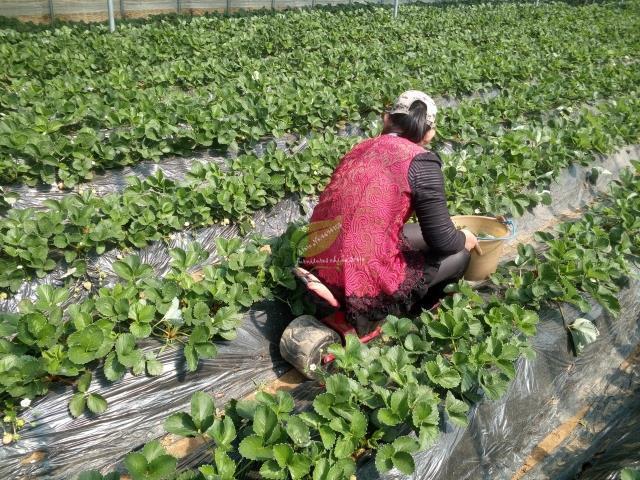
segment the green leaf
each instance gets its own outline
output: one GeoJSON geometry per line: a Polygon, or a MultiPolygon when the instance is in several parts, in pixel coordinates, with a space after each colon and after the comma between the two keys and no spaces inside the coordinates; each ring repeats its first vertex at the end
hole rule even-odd
{"type": "Polygon", "coordinates": [[[210,338],[210,333],[209,328],[203,325],[200,325],[194,328],[189,337],[189,343],[191,344],[208,343],[210,338]]]}
{"type": "Polygon", "coordinates": [[[131,305],[130,306],[128,314],[128,318],[133,321],[139,323],[148,323],[154,320],[155,316],[155,309],[153,305],[145,304],[138,302],[131,305]]]}
{"type": "Polygon", "coordinates": [[[261,437],[257,435],[250,435],[241,441],[239,445],[239,453],[244,457],[250,460],[267,460],[273,458],[273,452],[272,448],[268,448],[263,445],[263,441],[261,437]]]}
{"type": "Polygon", "coordinates": [[[350,458],[345,459],[340,459],[335,462],[331,467],[326,477],[327,480],[339,480],[350,479],[354,474],[355,476],[356,468],[355,462],[350,458]]]}
{"type": "Polygon", "coordinates": [[[382,408],[377,411],[377,418],[379,422],[385,425],[390,426],[394,426],[399,424],[402,420],[399,415],[393,412],[393,410],[389,408],[382,408]]]}
{"type": "Polygon", "coordinates": [[[149,463],[146,478],[150,480],[161,480],[173,474],[176,470],[177,460],[173,457],[169,455],[162,455],[150,462],[149,463]]]}
{"type": "Polygon", "coordinates": [[[311,441],[309,428],[298,416],[293,416],[289,418],[286,427],[286,432],[296,445],[301,446],[305,446],[311,441]]]}
{"type": "Polygon", "coordinates": [[[362,411],[358,410],[352,412],[349,419],[350,423],[350,428],[349,430],[352,436],[357,439],[364,438],[366,434],[368,422],[367,417],[362,411]]]}
{"type": "Polygon", "coordinates": [[[348,401],[350,396],[350,391],[348,378],[342,374],[334,374],[326,379],[326,387],[327,393],[331,394],[335,399],[336,403],[340,403],[348,401]]]}
{"type": "Polygon", "coordinates": [[[418,434],[419,442],[420,446],[420,450],[425,450],[435,443],[439,435],[439,430],[437,426],[433,425],[428,425],[420,427],[418,434]]]}
{"type": "Polygon", "coordinates": [[[629,468],[624,468],[620,473],[620,479],[623,480],[640,480],[640,470],[636,470],[629,468]]]}
{"type": "Polygon", "coordinates": [[[193,345],[186,345],[183,352],[187,363],[187,367],[188,371],[193,372],[197,370],[198,364],[198,355],[193,345]]]}
{"type": "Polygon", "coordinates": [[[147,460],[143,454],[138,452],[134,452],[127,455],[124,460],[124,464],[128,471],[134,479],[143,478],[147,471],[148,464],[147,460]]]}
{"type": "Polygon", "coordinates": [[[334,444],[336,439],[336,435],[334,431],[330,427],[326,425],[321,425],[318,430],[320,434],[323,445],[327,450],[331,448],[334,444]]]}
{"type": "Polygon", "coordinates": [[[335,444],[334,451],[334,455],[338,458],[345,458],[350,457],[357,448],[357,444],[356,440],[349,436],[347,437],[338,437],[335,444]]]}
{"type": "Polygon", "coordinates": [[[217,470],[215,466],[209,464],[205,464],[198,467],[198,469],[202,476],[207,480],[220,480],[221,476],[217,474],[217,470]]]}
{"type": "Polygon", "coordinates": [[[293,480],[300,479],[307,475],[311,468],[311,459],[300,453],[295,453],[292,458],[289,462],[288,466],[291,477],[293,480]]]}
{"type": "Polygon", "coordinates": [[[383,444],[378,450],[375,459],[375,465],[379,473],[383,474],[388,472],[394,467],[393,458],[395,451],[393,447],[388,444],[383,444]]]}
{"type": "Polygon", "coordinates": [[[452,393],[448,390],[445,403],[445,409],[451,421],[458,426],[463,427],[468,424],[468,420],[466,415],[470,407],[465,403],[455,398],[452,393]]]}
{"type": "Polygon", "coordinates": [[[18,323],[21,318],[21,316],[17,314],[8,313],[4,312],[0,312],[0,337],[7,337],[17,333],[18,327],[18,323]]]}
{"type": "Polygon", "coordinates": [[[73,417],[78,417],[83,414],[86,406],[85,394],[81,393],[75,393],[72,397],[69,403],[69,408],[70,412],[73,417]]]}
{"type": "Polygon", "coordinates": [[[142,452],[149,463],[157,458],[166,453],[161,444],[159,440],[154,440],[144,445],[142,452]]]}
{"type": "Polygon", "coordinates": [[[92,374],[90,372],[86,372],[80,376],[77,383],[77,387],[78,391],[83,393],[87,392],[91,382],[92,378],[92,374]]]}
{"type": "Polygon", "coordinates": [[[599,336],[599,332],[596,326],[590,321],[584,318],[577,318],[569,327],[569,329],[575,353],[578,355],[583,351],[586,346],[596,341],[597,337],[599,336]]]}
{"type": "Polygon", "coordinates": [[[327,480],[330,468],[329,460],[325,458],[322,458],[315,462],[312,479],[315,480],[327,480]]]}
{"type": "Polygon", "coordinates": [[[506,375],[496,372],[486,372],[486,371],[481,374],[479,383],[485,393],[489,399],[494,400],[501,398],[507,390],[509,379],[506,375]]]}
{"type": "Polygon", "coordinates": [[[227,416],[223,419],[217,418],[214,420],[213,425],[206,431],[207,435],[213,439],[218,446],[223,446],[230,445],[232,441],[236,438],[236,431],[235,426],[231,418],[227,416]]]}
{"type": "Polygon", "coordinates": [[[430,361],[425,364],[425,369],[428,376],[431,381],[440,386],[448,389],[450,388],[454,388],[460,384],[461,380],[460,374],[452,367],[446,365],[443,358],[440,354],[436,359],[436,361],[430,361]]]}
{"type": "Polygon", "coordinates": [[[153,376],[157,376],[162,374],[163,372],[163,366],[161,362],[154,358],[150,358],[146,360],[146,370],[149,375],[153,376]]]}
{"type": "Polygon", "coordinates": [[[129,329],[130,331],[135,337],[140,339],[149,337],[152,332],[152,327],[148,324],[134,322],[130,324],[129,329]]]}
{"type": "Polygon", "coordinates": [[[390,314],[386,319],[383,325],[382,330],[383,334],[392,338],[404,339],[414,327],[412,321],[406,318],[398,318],[390,314]]]}
{"type": "Polygon", "coordinates": [[[245,419],[253,419],[257,408],[259,404],[254,400],[240,400],[235,403],[235,410],[239,416],[245,419]]]}
{"type": "Polygon", "coordinates": [[[265,405],[259,405],[257,408],[254,416],[252,428],[255,433],[265,439],[270,438],[278,423],[278,420],[276,415],[270,408],[265,405]]]}
{"type": "Polygon", "coordinates": [[[419,445],[417,441],[413,438],[408,436],[402,436],[395,439],[392,444],[396,452],[401,451],[411,453],[416,453],[419,449],[419,445]]]}
{"type": "Polygon", "coordinates": [[[279,480],[287,478],[287,470],[279,466],[278,463],[273,460],[268,460],[264,463],[263,463],[259,471],[260,475],[262,478],[279,480]]]}
{"type": "Polygon", "coordinates": [[[401,472],[407,475],[409,475],[413,473],[415,469],[415,464],[413,458],[411,454],[403,451],[398,451],[393,455],[392,460],[393,465],[401,472]]]}
{"type": "Polygon", "coordinates": [[[101,395],[94,393],[89,393],[86,400],[87,402],[87,406],[90,411],[96,414],[100,414],[107,410],[107,401],[101,395]]]}
{"type": "Polygon", "coordinates": [[[190,437],[198,435],[198,430],[191,417],[191,416],[184,412],[177,412],[167,418],[164,423],[164,427],[167,432],[182,436],[190,437]]]}
{"type": "Polygon", "coordinates": [[[279,413],[288,413],[292,411],[295,407],[295,403],[292,395],[285,391],[279,390],[276,394],[276,403],[277,407],[276,412],[279,413]]]}
{"type": "Polygon", "coordinates": [[[412,410],[412,422],[418,429],[422,426],[434,426],[438,425],[439,419],[439,413],[436,399],[421,398],[415,403],[412,410]]]}
{"type": "Polygon", "coordinates": [[[103,367],[103,371],[107,379],[111,381],[115,381],[119,380],[125,375],[126,369],[117,359],[116,353],[113,351],[108,354],[106,358],[103,367]]]}
{"type": "Polygon", "coordinates": [[[211,343],[199,343],[194,345],[195,350],[199,358],[214,358],[217,354],[217,348],[215,344],[211,343]]]}
{"type": "Polygon", "coordinates": [[[273,454],[274,458],[278,464],[281,468],[285,468],[289,463],[289,462],[293,457],[293,449],[289,445],[285,444],[278,444],[273,446],[273,454]]]}
{"type": "Polygon", "coordinates": [[[135,347],[135,339],[132,334],[122,333],[117,337],[115,344],[115,349],[118,355],[125,355],[130,353],[135,347]]]}
{"type": "Polygon", "coordinates": [[[195,392],[191,398],[191,418],[197,428],[201,432],[205,431],[213,424],[213,416],[215,409],[213,398],[209,395],[203,392],[195,392]]]}
{"type": "Polygon", "coordinates": [[[114,262],[112,266],[115,273],[121,278],[125,280],[132,280],[134,275],[132,269],[126,262],[118,260],[119,261],[114,262]]]}
{"type": "Polygon", "coordinates": [[[218,470],[220,476],[222,480],[232,480],[235,478],[236,466],[235,462],[221,449],[216,449],[214,456],[215,463],[218,470]]]}
{"type": "Polygon", "coordinates": [[[614,295],[608,294],[599,294],[597,297],[599,303],[610,313],[615,316],[619,314],[621,309],[619,301],[614,295]]]}

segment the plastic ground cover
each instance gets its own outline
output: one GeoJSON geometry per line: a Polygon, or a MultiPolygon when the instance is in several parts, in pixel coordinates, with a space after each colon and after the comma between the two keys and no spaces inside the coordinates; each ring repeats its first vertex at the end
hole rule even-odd
{"type": "MultiPolygon", "coordinates": [[[[168,414],[186,407],[193,392],[199,389],[213,394],[219,407],[232,398],[239,398],[253,391],[261,384],[275,379],[290,368],[278,355],[278,342],[282,331],[291,318],[287,306],[273,302],[262,302],[248,312],[236,340],[220,344],[218,357],[202,362],[196,373],[186,374],[180,351],[166,351],[160,358],[166,371],[159,377],[131,376],[112,384],[96,375],[90,389],[102,394],[109,402],[109,409],[99,417],[71,419],[66,408],[73,389],[63,386],[36,402],[24,415],[36,425],[23,430],[20,442],[0,449],[0,478],[69,478],[92,467],[107,470],[115,466],[127,452],[163,434],[162,422],[168,414]]],[[[417,456],[417,478],[502,478],[501,474],[519,466],[519,462],[549,428],[583,399],[579,396],[592,382],[620,363],[618,359],[640,342],[637,314],[640,310],[640,291],[637,281],[622,296],[623,314],[618,321],[596,311],[595,320],[603,335],[577,361],[569,352],[565,330],[557,312],[545,312],[535,344],[539,356],[533,361],[520,360],[518,378],[505,397],[497,402],[484,402],[473,408],[470,426],[465,430],[444,426],[445,432],[435,447],[417,456]],[[537,429],[525,434],[526,427],[537,429]],[[603,369],[592,368],[599,363],[603,369]]],[[[560,214],[583,206],[628,164],[630,159],[640,157],[640,146],[633,146],[597,163],[606,172],[594,186],[585,179],[591,168],[577,166],[566,169],[552,188],[553,205],[538,207],[519,221],[520,240],[527,239],[537,230],[563,218],[560,214]]],[[[256,229],[265,236],[281,234],[288,222],[305,218],[299,202],[293,199],[260,214],[256,229]]],[[[159,274],[165,273],[169,262],[166,246],[155,244],[141,251],[142,260],[151,263],[159,274]]],[[[226,231],[204,229],[194,234],[210,250],[217,235],[234,235],[232,226],[226,231]]],[[[308,381],[296,391],[302,406],[318,387],[308,381]]],[[[112,253],[99,257],[92,271],[106,270],[116,256],[112,253]]],[[[375,467],[365,461],[360,469],[365,478],[375,478],[375,467]]],[[[204,451],[196,451],[184,460],[184,466],[203,460],[204,451]]],[[[174,240],[178,246],[195,237],[193,232],[179,235],[174,240]]],[[[567,322],[573,319],[571,311],[566,309],[567,322]]]]}
{"type": "Polygon", "coordinates": [[[591,458],[581,464],[580,473],[576,478],[583,480],[595,480],[599,479],[616,480],[620,478],[620,467],[640,469],[640,389],[639,385],[640,369],[637,369],[635,387],[632,393],[626,397],[625,405],[615,409],[615,418],[610,421],[605,432],[599,436],[594,444],[596,448],[591,458]]]}
{"type": "MultiPolygon", "coordinates": [[[[516,378],[502,398],[496,401],[481,401],[470,411],[468,428],[461,428],[448,424],[442,425],[443,432],[435,445],[428,450],[414,455],[416,471],[410,478],[395,470],[384,476],[378,475],[372,458],[364,459],[359,467],[357,478],[464,480],[490,479],[573,478],[565,470],[564,475],[557,476],[546,473],[533,477],[516,475],[538,443],[563,422],[574,415],[600,395],[604,388],[603,381],[640,343],[640,281],[636,280],[619,295],[623,309],[619,318],[614,319],[600,308],[595,307],[590,315],[583,315],[567,306],[563,306],[564,320],[558,309],[541,310],[538,331],[532,342],[537,357],[533,360],[519,359],[516,368],[516,378]],[[600,331],[600,337],[578,357],[574,357],[567,340],[565,322],[570,323],[580,316],[593,320],[600,331]]],[[[622,451],[615,453],[622,456],[632,453],[634,444],[623,441],[622,451]]],[[[623,410],[621,417],[633,414],[632,410],[623,410]]],[[[584,476],[589,479],[604,477],[584,476]]],[[[618,427],[625,423],[621,420],[618,427]]]]}

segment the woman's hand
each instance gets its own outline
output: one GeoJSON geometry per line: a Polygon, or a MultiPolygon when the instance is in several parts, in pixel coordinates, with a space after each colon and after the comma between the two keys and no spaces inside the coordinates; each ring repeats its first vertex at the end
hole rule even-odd
{"type": "Polygon", "coordinates": [[[460,230],[464,233],[465,237],[465,249],[469,251],[470,251],[478,244],[478,240],[476,236],[470,231],[466,229],[465,229],[460,230]]]}

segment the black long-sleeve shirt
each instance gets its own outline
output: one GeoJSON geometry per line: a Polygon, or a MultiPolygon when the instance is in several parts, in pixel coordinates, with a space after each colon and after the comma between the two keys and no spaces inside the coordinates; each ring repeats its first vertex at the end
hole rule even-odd
{"type": "Polygon", "coordinates": [[[428,151],[416,156],[411,162],[408,173],[408,179],[412,194],[412,205],[415,211],[423,237],[428,247],[430,252],[441,255],[447,255],[454,254],[464,249],[466,238],[462,231],[457,230],[450,218],[447,206],[441,160],[434,152],[428,151]]]}

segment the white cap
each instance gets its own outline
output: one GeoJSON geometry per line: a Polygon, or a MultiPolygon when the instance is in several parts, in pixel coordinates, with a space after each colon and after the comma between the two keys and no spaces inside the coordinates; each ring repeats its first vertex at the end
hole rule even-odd
{"type": "Polygon", "coordinates": [[[431,97],[423,92],[415,90],[410,90],[401,94],[395,101],[393,106],[389,112],[391,114],[401,113],[406,114],[410,113],[410,108],[415,101],[421,101],[427,106],[427,122],[431,128],[435,126],[437,110],[437,106],[431,97]]]}

